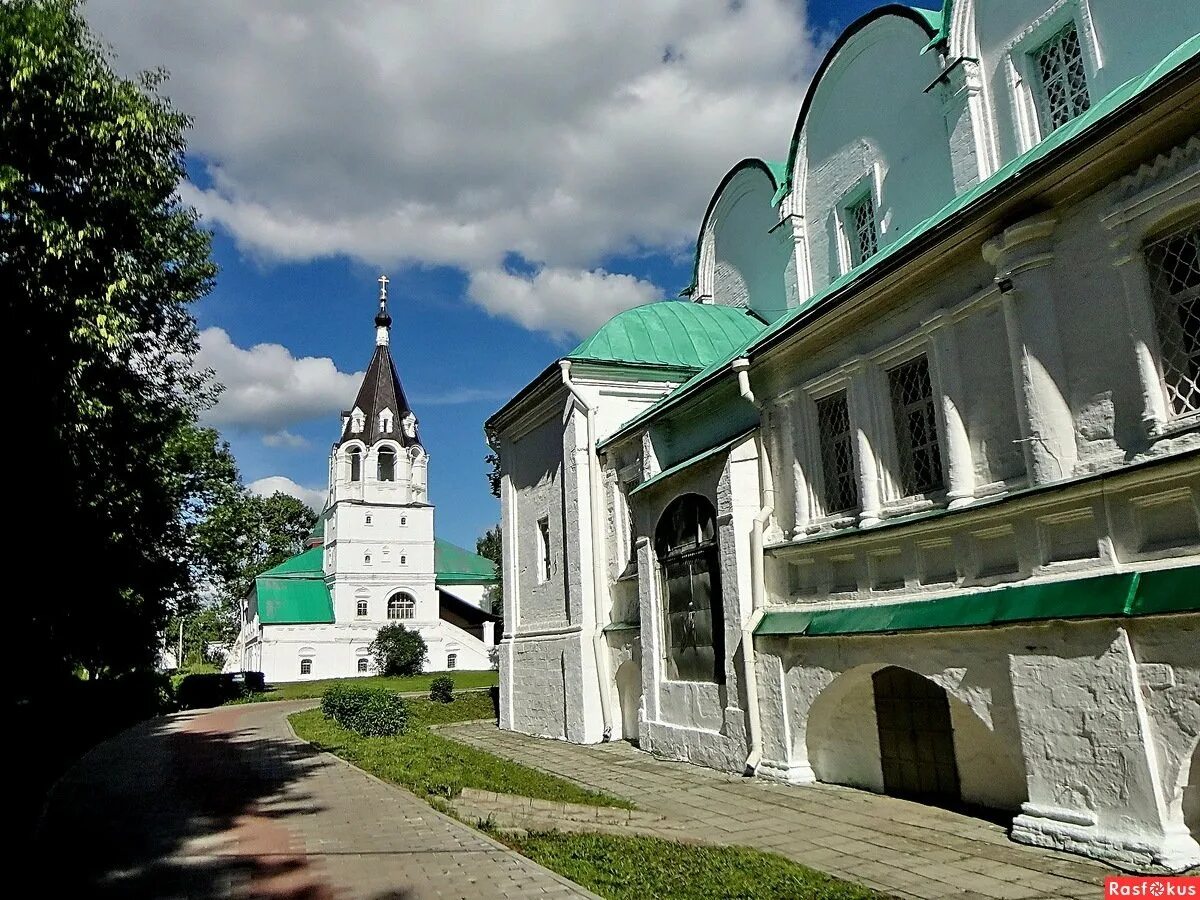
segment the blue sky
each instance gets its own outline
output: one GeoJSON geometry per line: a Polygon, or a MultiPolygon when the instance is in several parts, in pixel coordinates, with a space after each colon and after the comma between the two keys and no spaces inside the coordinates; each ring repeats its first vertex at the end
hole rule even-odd
{"type": "Polygon", "coordinates": [[[629,305],[674,296],[690,280],[691,244],[709,195],[726,169],[744,155],[783,156],[809,75],[840,28],[877,3],[764,0],[613,4],[610,22],[596,23],[591,3],[514,4],[491,22],[457,19],[437,4],[291,4],[278,0],[249,4],[228,0],[162,5],[149,0],[90,0],[87,13],[126,71],[163,65],[172,73],[167,94],[195,119],[184,199],[195,204],[215,234],[218,286],[195,310],[202,332],[202,359],[231,388],[210,417],[230,441],[246,481],[311,497],[324,488],[329,447],[373,348],[378,274],[390,276],[393,353],[431,455],[430,479],[439,535],[468,547],[500,514],[487,486],[482,425],[489,414],[606,317],[629,305]]]}

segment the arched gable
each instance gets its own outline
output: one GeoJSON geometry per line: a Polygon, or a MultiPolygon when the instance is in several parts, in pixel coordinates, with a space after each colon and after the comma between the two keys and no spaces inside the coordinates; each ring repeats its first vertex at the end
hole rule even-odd
{"type": "Polygon", "coordinates": [[[728,306],[747,307],[767,321],[775,319],[796,301],[787,296],[784,279],[792,247],[772,230],[780,223],[771,203],[778,186],[779,166],[757,159],[746,159],[734,166],[721,181],[705,213],[697,240],[693,295],[695,300],[728,306]]]}
{"type": "Polygon", "coordinates": [[[820,291],[875,249],[860,253],[850,232],[853,209],[869,198],[876,246],[883,247],[940,208],[956,195],[943,102],[938,92],[930,90],[942,73],[938,55],[921,53],[935,36],[937,15],[893,5],[880,8],[851,25],[827,55],[813,81],[798,120],[788,170],[792,186],[786,211],[802,215],[812,291],[820,291]]]}

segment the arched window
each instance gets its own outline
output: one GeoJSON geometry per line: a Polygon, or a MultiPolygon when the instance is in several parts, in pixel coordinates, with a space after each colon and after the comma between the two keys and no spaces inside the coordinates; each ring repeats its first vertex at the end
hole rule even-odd
{"type": "Polygon", "coordinates": [[[312,672],[312,658],[302,658],[300,661],[300,675],[310,675],[312,672]]]}
{"type": "Polygon", "coordinates": [[[457,653],[448,653],[446,660],[446,667],[449,671],[455,669],[457,665],[457,653]]]}
{"type": "Polygon", "coordinates": [[[415,599],[408,595],[403,593],[399,593],[392,596],[388,601],[388,609],[387,614],[389,619],[413,619],[415,616],[415,599]]]}
{"type": "Polygon", "coordinates": [[[357,671],[363,673],[368,672],[368,659],[364,657],[357,660],[357,671]]]}
{"type": "Polygon", "coordinates": [[[383,433],[391,433],[393,428],[393,415],[390,409],[385,409],[379,412],[379,431],[383,433]]]}
{"type": "Polygon", "coordinates": [[[368,512],[365,516],[365,525],[372,526],[372,514],[368,512]]]}
{"type": "Polygon", "coordinates": [[[390,482],[395,480],[395,464],[396,458],[395,451],[390,448],[385,447],[378,450],[377,477],[379,481],[386,481],[390,482]]]}
{"type": "Polygon", "coordinates": [[[362,453],[360,447],[351,447],[348,451],[349,466],[350,472],[350,482],[359,482],[362,478],[362,453]]]}
{"type": "Polygon", "coordinates": [[[400,521],[400,525],[402,526],[406,526],[407,524],[407,516],[401,516],[400,521]]]}
{"type": "Polygon", "coordinates": [[[364,553],[364,565],[372,565],[372,557],[370,552],[364,553]]]}
{"type": "Polygon", "coordinates": [[[358,617],[366,617],[368,614],[368,599],[357,599],[356,612],[358,617]]]}
{"type": "Polygon", "coordinates": [[[724,683],[724,625],[714,511],[711,503],[700,495],[686,494],[673,501],[664,512],[655,530],[655,548],[661,571],[665,626],[665,654],[669,679],[724,683]]]}
{"type": "Polygon", "coordinates": [[[399,559],[400,565],[407,565],[407,559],[405,554],[401,554],[399,559]]]}

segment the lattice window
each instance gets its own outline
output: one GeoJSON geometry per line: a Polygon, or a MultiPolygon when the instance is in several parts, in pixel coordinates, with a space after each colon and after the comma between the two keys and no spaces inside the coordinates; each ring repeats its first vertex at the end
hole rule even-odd
{"type": "Polygon", "coordinates": [[[1080,39],[1075,25],[1072,21],[1033,53],[1033,62],[1040,80],[1039,102],[1043,128],[1049,132],[1072,120],[1091,107],[1080,39]]]}
{"type": "Polygon", "coordinates": [[[859,264],[875,254],[878,249],[878,240],[874,202],[869,193],[846,208],[846,222],[848,226],[852,260],[853,264],[859,264]]]}
{"type": "Polygon", "coordinates": [[[943,476],[932,387],[927,358],[922,355],[891,369],[888,376],[899,458],[902,488],[906,497],[943,488],[943,476]]]}
{"type": "Polygon", "coordinates": [[[365,599],[359,599],[356,604],[356,608],[357,616],[362,617],[366,617],[368,614],[368,601],[365,599]]]}
{"type": "Polygon", "coordinates": [[[365,658],[359,658],[357,661],[357,672],[364,673],[368,672],[368,660],[365,658]]]}
{"type": "Polygon", "coordinates": [[[1194,222],[1146,245],[1145,250],[1154,296],[1157,327],[1162,353],[1162,371],[1171,408],[1176,416],[1200,412],[1200,222],[1194,222]]]}
{"type": "Polygon", "coordinates": [[[842,391],[817,401],[817,418],[825,491],[825,512],[830,513],[857,509],[859,503],[857,478],[853,450],[853,436],[848,409],[846,392],[842,391]]]}

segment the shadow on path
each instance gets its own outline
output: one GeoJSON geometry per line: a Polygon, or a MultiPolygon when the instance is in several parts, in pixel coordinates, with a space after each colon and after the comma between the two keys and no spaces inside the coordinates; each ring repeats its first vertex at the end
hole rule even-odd
{"type": "Polygon", "coordinates": [[[242,708],[233,707],[205,713],[186,713],[142,723],[90,751],[57,785],[34,843],[46,886],[75,896],[137,898],[270,897],[291,900],[321,900],[338,896],[322,877],[320,859],[307,856],[301,839],[282,821],[287,817],[314,815],[320,811],[300,784],[307,774],[331,762],[306,744],[274,735],[248,721],[242,708]]]}

